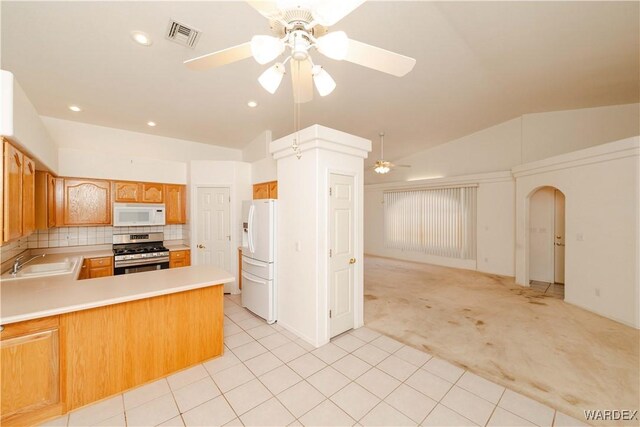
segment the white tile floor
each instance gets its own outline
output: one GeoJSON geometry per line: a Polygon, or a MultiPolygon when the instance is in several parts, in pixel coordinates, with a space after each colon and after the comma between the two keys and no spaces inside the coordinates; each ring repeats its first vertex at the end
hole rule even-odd
{"type": "Polygon", "coordinates": [[[395,426],[415,425],[436,426],[451,425],[525,426],[584,425],[577,420],[453,365],[366,328],[355,330],[336,338],[322,348],[316,349],[276,324],[271,326],[236,304],[237,297],[225,296],[225,355],[74,412],[44,424],[52,426],[106,425],[111,426],[217,426],[221,425],[272,426],[298,425],[319,426],[344,426],[348,425],[395,426]]]}

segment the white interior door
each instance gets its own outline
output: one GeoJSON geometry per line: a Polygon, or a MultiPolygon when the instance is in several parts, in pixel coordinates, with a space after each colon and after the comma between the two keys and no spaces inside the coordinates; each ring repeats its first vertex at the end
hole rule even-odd
{"type": "Polygon", "coordinates": [[[565,268],[565,197],[562,192],[555,190],[555,221],[554,230],[555,234],[554,257],[554,282],[564,284],[565,268]]]}
{"type": "Polygon", "coordinates": [[[354,327],[354,265],[356,261],[354,257],[355,228],[354,219],[354,178],[350,176],[330,174],[329,233],[330,256],[329,261],[330,337],[335,336],[354,327]]]}
{"type": "MultiPolygon", "coordinates": [[[[198,188],[197,195],[197,216],[198,220],[196,241],[197,247],[197,259],[199,265],[212,265],[230,272],[230,246],[231,242],[230,229],[230,193],[229,188],[198,188]]],[[[225,292],[231,292],[232,284],[225,284],[225,292]]]]}

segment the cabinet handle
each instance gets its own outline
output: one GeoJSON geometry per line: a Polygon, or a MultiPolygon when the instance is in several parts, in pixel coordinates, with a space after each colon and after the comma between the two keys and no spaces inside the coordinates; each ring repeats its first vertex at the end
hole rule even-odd
{"type": "Polygon", "coordinates": [[[21,166],[20,158],[18,154],[16,153],[14,153],[14,158],[16,162],[17,166],[21,166]]]}
{"type": "Polygon", "coordinates": [[[1,333],[4,329],[4,326],[2,325],[0,325],[0,331],[1,333]]]}

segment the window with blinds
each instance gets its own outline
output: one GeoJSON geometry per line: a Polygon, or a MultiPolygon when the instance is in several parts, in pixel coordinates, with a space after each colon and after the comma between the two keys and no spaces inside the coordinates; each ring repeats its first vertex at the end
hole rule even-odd
{"type": "Polygon", "coordinates": [[[476,259],[476,187],[458,187],[434,189],[393,191],[384,192],[384,230],[386,247],[411,251],[419,251],[438,256],[465,259],[476,259]]]}

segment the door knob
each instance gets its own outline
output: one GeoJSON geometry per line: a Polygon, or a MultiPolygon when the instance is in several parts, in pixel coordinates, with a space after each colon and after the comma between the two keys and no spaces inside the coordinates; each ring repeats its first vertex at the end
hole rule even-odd
{"type": "Polygon", "coordinates": [[[349,264],[354,264],[356,263],[356,259],[355,258],[351,258],[349,261],[349,264]]]}
{"type": "Polygon", "coordinates": [[[205,245],[199,244],[196,246],[200,249],[204,249],[207,247],[203,246],[205,245]]]}

